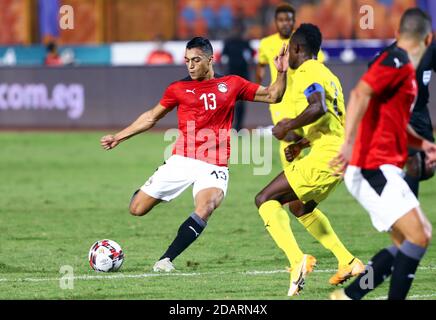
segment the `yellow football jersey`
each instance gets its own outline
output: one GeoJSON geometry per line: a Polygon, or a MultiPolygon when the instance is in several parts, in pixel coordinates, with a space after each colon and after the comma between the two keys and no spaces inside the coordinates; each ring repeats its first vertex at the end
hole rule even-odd
{"type": "MultiPolygon", "coordinates": [[[[274,63],[274,59],[278,54],[284,43],[287,45],[289,44],[289,39],[282,39],[278,33],[263,38],[260,42],[258,53],[258,63],[266,65],[269,65],[271,76],[271,83],[275,82],[277,75],[276,69],[274,63]]],[[[289,111],[290,107],[289,103],[290,99],[290,89],[292,86],[292,76],[296,71],[289,68],[287,74],[287,88],[285,93],[281,102],[276,104],[270,104],[270,108],[272,119],[274,125],[279,121],[285,118],[289,117],[289,111]]],[[[320,49],[318,55],[318,59],[320,62],[324,62],[324,55],[320,49]]]]}
{"type": "Polygon", "coordinates": [[[330,153],[336,154],[343,142],[344,136],[345,110],[344,99],[341,84],[339,80],[325,65],[314,59],[311,59],[304,62],[295,72],[293,76],[293,84],[290,94],[291,99],[290,101],[292,113],[291,118],[295,118],[305,110],[308,106],[307,97],[314,92],[320,92],[324,99],[326,112],[321,118],[297,131],[310,141],[312,149],[310,153],[314,156],[324,157],[320,149],[330,153]]]}

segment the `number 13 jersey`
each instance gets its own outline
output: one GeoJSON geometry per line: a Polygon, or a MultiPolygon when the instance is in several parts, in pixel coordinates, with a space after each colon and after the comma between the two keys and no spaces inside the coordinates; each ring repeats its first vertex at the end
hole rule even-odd
{"type": "Polygon", "coordinates": [[[221,76],[215,75],[214,79],[198,81],[189,77],[172,83],[166,89],[160,103],[163,107],[171,109],[177,108],[179,136],[174,146],[173,153],[179,155],[196,159],[220,166],[226,166],[230,155],[230,131],[232,124],[235,104],[237,100],[253,101],[259,85],[248,81],[236,75],[221,76]]]}

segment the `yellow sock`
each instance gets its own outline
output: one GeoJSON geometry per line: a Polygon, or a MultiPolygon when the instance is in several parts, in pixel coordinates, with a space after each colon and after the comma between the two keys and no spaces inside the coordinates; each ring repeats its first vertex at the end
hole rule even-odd
{"type": "Polygon", "coordinates": [[[287,212],[282,207],[278,201],[271,200],[262,204],[259,209],[259,213],[263,220],[266,228],[279,248],[284,251],[291,265],[291,266],[296,264],[302,259],[304,254],[300,249],[293,234],[290,224],[290,219],[287,212]]]}
{"type": "Polygon", "coordinates": [[[339,265],[345,265],[349,263],[354,257],[345,247],[339,239],[332,227],[327,217],[318,209],[314,209],[313,212],[302,216],[298,218],[299,221],[313,237],[319,241],[324,247],[332,252],[336,257],[338,261],[339,265]]]}

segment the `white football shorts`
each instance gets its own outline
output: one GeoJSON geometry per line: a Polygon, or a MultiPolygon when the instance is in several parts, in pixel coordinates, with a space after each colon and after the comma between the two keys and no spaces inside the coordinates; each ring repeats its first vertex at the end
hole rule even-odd
{"type": "Polygon", "coordinates": [[[413,209],[419,207],[419,202],[403,178],[403,171],[399,168],[393,165],[381,165],[379,169],[371,170],[367,170],[354,166],[348,166],[344,179],[347,188],[353,196],[369,213],[373,226],[379,231],[389,231],[394,223],[404,215],[413,209]]]}
{"type": "Polygon", "coordinates": [[[225,196],[227,191],[229,176],[229,171],[227,167],[218,166],[199,160],[178,155],[172,155],[164,164],[159,167],[156,171],[145,183],[140,189],[147,194],[154,198],[169,201],[177,197],[190,186],[193,185],[193,198],[200,191],[209,188],[218,188],[222,190],[225,196]]]}

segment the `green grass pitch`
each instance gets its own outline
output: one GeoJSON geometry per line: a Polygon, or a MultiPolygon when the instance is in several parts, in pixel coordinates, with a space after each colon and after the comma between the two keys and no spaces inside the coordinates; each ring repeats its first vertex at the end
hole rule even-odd
{"type": "MultiPolygon", "coordinates": [[[[58,133],[2,133],[0,135],[1,154],[0,159],[0,299],[268,299],[288,299],[289,274],[284,271],[287,265],[286,257],[275,245],[265,229],[254,205],[254,195],[279,172],[279,162],[275,149],[272,174],[265,176],[254,176],[251,165],[232,165],[228,194],[221,207],[213,214],[205,231],[197,241],[174,261],[178,273],[168,275],[153,274],[151,268],[173,239],[180,224],[193,210],[192,192],[188,191],[170,203],[159,205],[148,215],[141,218],[130,216],[127,209],[132,192],[141,185],[163,161],[163,150],[168,144],[161,133],[148,133],[134,138],[108,153],[99,147],[100,132],[58,133]],[[122,269],[116,273],[96,273],[90,269],[87,259],[88,250],[94,241],[106,238],[113,239],[122,245],[126,256],[122,269]],[[72,266],[74,271],[74,289],[60,289],[60,268],[65,265],[72,266]]],[[[351,197],[342,185],[319,207],[326,213],[339,236],[350,251],[366,262],[374,253],[390,243],[388,235],[377,233],[370,223],[369,216],[351,197]]],[[[293,217],[292,228],[302,249],[318,258],[317,271],[308,276],[305,289],[297,299],[326,299],[333,288],[327,282],[337,266],[335,258],[310,236],[293,217]]],[[[436,299],[436,250],[433,244],[423,260],[410,294],[411,299],[436,299]]],[[[422,184],[421,195],[422,207],[435,226],[436,220],[436,178],[422,184]]],[[[384,285],[367,297],[372,299],[381,298],[387,294],[388,284],[384,285]]]]}

